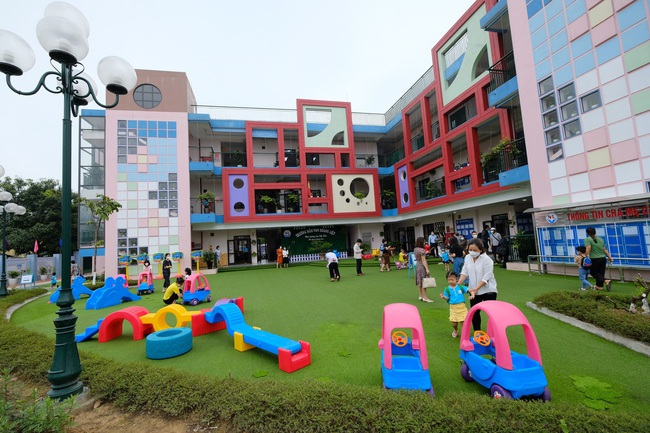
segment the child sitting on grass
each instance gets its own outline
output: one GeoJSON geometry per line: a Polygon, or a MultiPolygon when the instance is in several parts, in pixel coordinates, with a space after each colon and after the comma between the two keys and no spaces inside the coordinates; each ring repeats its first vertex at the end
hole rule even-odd
{"type": "Polygon", "coordinates": [[[589,270],[589,266],[585,266],[585,261],[588,257],[586,253],[586,246],[577,246],[576,249],[576,254],[574,257],[574,261],[578,266],[578,275],[582,285],[580,290],[584,291],[589,289],[593,290],[595,287],[588,282],[589,270]]]}
{"type": "MultiPolygon", "coordinates": [[[[441,298],[446,299],[449,304],[450,310],[450,314],[449,319],[452,323],[453,330],[452,337],[456,338],[458,334],[458,324],[464,322],[468,311],[465,302],[464,294],[468,292],[468,288],[458,284],[459,276],[456,272],[452,271],[446,274],[449,285],[440,296],[441,298]]],[[[474,292],[470,292],[470,299],[474,298],[474,292]]]]}

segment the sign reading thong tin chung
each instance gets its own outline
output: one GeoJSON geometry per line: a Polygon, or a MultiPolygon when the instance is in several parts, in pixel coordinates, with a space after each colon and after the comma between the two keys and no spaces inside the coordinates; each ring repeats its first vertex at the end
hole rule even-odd
{"type": "Polygon", "coordinates": [[[291,255],[313,253],[312,248],[312,242],[317,241],[326,242],[332,244],[332,249],[339,251],[347,251],[347,231],[345,226],[320,226],[318,227],[294,227],[281,229],[281,237],[280,242],[283,247],[287,247],[291,255]]]}
{"type": "Polygon", "coordinates": [[[594,207],[593,209],[583,210],[548,212],[535,212],[535,219],[538,227],[572,225],[579,225],[598,222],[604,222],[643,219],[650,219],[650,205],[646,204],[638,204],[630,205],[622,204],[618,206],[612,206],[594,207]]]}

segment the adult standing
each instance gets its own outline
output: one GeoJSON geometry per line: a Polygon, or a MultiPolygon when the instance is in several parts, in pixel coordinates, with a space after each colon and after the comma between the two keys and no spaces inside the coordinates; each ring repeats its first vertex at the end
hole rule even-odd
{"type": "Polygon", "coordinates": [[[430,246],[430,251],[434,258],[435,257],[439,257],[438,248],[438,235],[434,233],[436,232],[431,231],[431,232],[428,239],[428,243],[430,246]]]}
{"type": "Polygon", "coordinates": [[[289,264],[289,252],[287,248],[285,246],[282,250],[282,263],[284,268],[288,268],[289,264]]]}
{"type": "Polygon", "coordinates": [[[336,254],[331,249],[325,254],[325,258],[327,261],[326,267],[328,268],[330,276],[330,281],[332,282],[336,281],[340,281],[340,275],[338,265],[338,258],[336,254]]]}
{"type": "Polygon", "coordinates": [[[486,225],[483,230],[479,236],[483,243],[483,244],[487,250],[488,249],[490,245],[490,237],[491,227],[490,227],[486,225]]]}
{"type": "Polygon", "coordinates": [[[390,258],[395,247],[390,247],[387,241],[384,237],[380,246],[380,251],[382,255],[381,258],[382,259],[380,268],[380,272],[384,272],[385,267],[389,273],[390,271],[390,258]]]}
{"type": "Polygon", "coordinates": [[[450,257],[453,261],[453,271],[460,275],[461,271],[463,267],[464,259],[464,253],[462,248],[457,238],[455,237],[451,237],[449,243],[449,248],[448,252],[450,257]]]}
{"type": "Polygon", "coordinates": [[[423,279],[430,275],[428,264],[426,260],[426,254],[424,248],[425,241],[424,237],[417,237],[413,254],[414,252],[416,266],[415,273],[415,284],[418,288],[419,292],[419,300],[425,302],[431,303],[434,300],[429,299],[426,293],[426,288],[422,288],[423,279]]]}
{"type": "Polygon", "coordinates": [[[361,239],[357,239],[353,248],[354,257],[356,261],[356,267],[357,275],[359,276],[363,276],[362,269],[362,250],[361,245],[362,241],[361,239]]]}
{"type": "Polygon", "coordinates": [[[218,245],[216,246],[215,255],[215,262],[217,271],[221,264],[221,253],[220,246],[218,245]]]}
{"type": "Polygon", "coordinates": [[[282,246],[279,246],[276,250],[276,269],[279,268],[281,268],[283,263],[283,250],[282,246]]]}
{"type": "Polygon", "coordinates": [[[496,230],[497,229],[493,227],[490,231],[490,243],[493,256],[494,256],[494,260],[498,263],[500,260],[497,251],[498,244],[502,237],[501,236],[496,230]]]}
{"type": "Polygon", "coordinates": [[[597,236],[595,228],[590,227],[586,229],[587,236],[584,241],[584,245],[586,248],[586,253],[591,260],[590,274],[596,279],[596,290],[603,290],[604,286],[609,292],[611,289],[611,279],[605,279],[605,274],[607,262],[608,260],[611,264],[613,261],[612,257],[607,249],[604,241],[601,237],[597,236]]]}
{"type": "MultiPolygon", "coordinates": [[[[466,280],[470,281],[474,284],[469,287],[469,291],[475,294],[474,298],[470,300],[470,305],[473,306],[484,301],[497,299],[497,283],[494,274],[494,261],[487,255],[485,247],[481,239],[472,239],[468,241],[468,254],[465,260],[460,279],[458,283],[460,286],[466,280]]],[[[480,314],[474,314],[472,320],[472,324],[474,331],[481,330],[481,319],[480,314]]]]}
{"type": "Polygon", "coordinates": [[[172,265],[172,261],[170,259],[170,254],[166,252],[162,265],[163,270],[162,268],[163,279],[164,277],[163,289],[167,289],[170,285],[170,278],[172,265]]]}

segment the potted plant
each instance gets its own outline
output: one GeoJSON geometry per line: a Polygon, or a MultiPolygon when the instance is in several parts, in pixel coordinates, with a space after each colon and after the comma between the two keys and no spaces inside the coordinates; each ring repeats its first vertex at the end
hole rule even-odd
{"type": "Polygon", "coordinates": [[[205,212],[207,213],[211,212],[211,205],[214,203],[215,199],[215,194],[207,190],[198,196],[199,200],[200,200],[205,212]]]}
{"type": "Polygon", "coordinates": [[[209,249],[205,251],[203,251],[203,260],[204,260],[206,264],[208,269],[212,269],[213,264],[215,255],[213,251],[209,249]]]}
{"type": "Polygon", "coordinates": [[[325,254],[328,250],[332,248],[333,244],[329,242],[320,240],[313,240],[308,251],[312,253],[317,253],[320,255],[321,259],[324,259],[325,254]]]}
{"type": "Polygon", "coordinates": [[[296,193],[289,193],[286,197],[287,204],[287,208],[289,212],[293,212],[299,209],[300,196],[296,193]]]}
{"type": "Polygon", "coordinates": [[[41,280],[46,280],[48,277],[48,268],[46,267],[39,267],[40,279],[41,280]]]}
{"type": "Polygon", "coordinates": [[[16,285],[18,281],[18,277],[21,275],[20,271],[15,270],[11,270],[7,272],[9,278],[8,279],[8,283],[11,287],[12,286],[16,285]]]}
{"type": "Polygon", "coordinates": [[[396,207],[396,201],[395,203],[396,194],[394,191],[386,189],[385,189],[381,191],[382,207],[384,209],[392,209],[396,207]]]}
{"type": "Polygon", "coordinates": [[[233,155],[233,160],[237,167],[242,167],[245,161],[245,159],[244,155],[241,151],[237,150],[236,150],[233,155]]]}
{"type": "Polygon", "coordinates": [[[367,155],[365,159],[365,163],[367,167],[372,167],[375,162],[375,156],[373,155],[367,155]]]}
{"type": "Polygon", "coordinates": [[[360,191],[353,194],[355,198],[357,198],[361,203],[363,200],[367,195],[366,193],[360,191]]]}
{"type": "Polygon", "coordinates": [[[272,206],[276,205],[276,200],[275,198],[268,195],[262,195],[259,197],[259,201],[262,205],[264,213],[266,213],[269,211],[269,207],[272,206]]]}

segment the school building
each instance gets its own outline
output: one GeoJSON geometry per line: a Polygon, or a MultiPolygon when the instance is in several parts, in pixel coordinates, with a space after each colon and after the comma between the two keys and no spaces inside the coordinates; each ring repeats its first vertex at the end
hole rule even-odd
{"type": "MultiPolygon", "coordinates": [[[[288,246],[293,257],[309,260],[323,243],[347,253],[357,238],[375,248],[384,237],[412,249],[415,239],[431,232],[466,235],[489,224],[500,232],[536,239],[516,254],[569,255],[582,240],[585,226],[594,226],[607,241],[614,256],[626,258],[630,264],[648,266],[650,156],[650,41],[648,1],[533,0],[529,1],[477,0],[431,49],[432,66],[384,113],[355,113],[353,101],[298,100],[292,109],[199,106],[185,72],[138,70],[138,85],[112,110],[83,110],[80,123],[79,195],[92,198],[101,193],[120,201],[123,208],[106,223],[104,264],[107,275],[118,273],[118,256],[183,252],[180,267],[189,266],[191,252],[221,246],[223,264],[252,264],[275,260],[275,248],[288,246]]],[[[80,210],[80,258],[92,256],[92,237],[84,223],[92,216],[80,210]]],[[[565,260],[560,257],[547,257],[548,262],[565,260]]]]}

